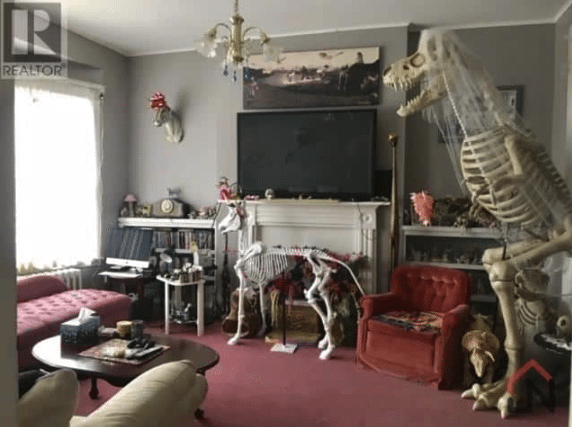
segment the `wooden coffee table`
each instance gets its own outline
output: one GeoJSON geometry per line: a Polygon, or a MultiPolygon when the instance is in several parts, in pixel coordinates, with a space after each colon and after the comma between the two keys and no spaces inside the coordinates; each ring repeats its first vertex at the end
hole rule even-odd
{"type": "Polygon", "coordinates": [[[97,344],[85,345],[81,346],[62,343],[58,335],[42,340],[32,348],[32,355],[43,364],[53,368],[67,368],[91,378],[91,389],[89,393],[90,397],[94,399],[98,397],[97,379],[100,378],[117,387],[122,387],[141,374],[156,366],[173,361],[188,359],[193,362],[198,372],[203,374],[209,369],[217,364],[219,360],[219,355],[215,350],[205,345],[189,340],[179,339],[163,335],[153,335],[149,337],[159,344],[171,347],[159,355],[139,365],[134,365],[79,356],[81,352],[97,344]]]}

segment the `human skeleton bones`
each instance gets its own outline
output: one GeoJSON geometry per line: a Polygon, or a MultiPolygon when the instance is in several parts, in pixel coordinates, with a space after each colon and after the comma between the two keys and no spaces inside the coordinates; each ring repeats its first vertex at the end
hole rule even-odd
{"type": "Polygon", "coordinates": [[[244,231],[246,215],[242,202],[233,202],[228,204],[229,212],[225,218],[220,221],[218,228],[223,233],[239,231],[239,255],[234,267],[239,281],[238,323],[235,335],[228,342],[229,346],[237,344],[241,336],[241,328],[244,317],[244,307],[243,294],[248,283],[258,286],[262,319],[261,335],[267,329],[265,300],[264,291],[267,284],[287,271],[295,257],[301,257],[311,266],[314,277],[312,285],[304,291],[306,300],[318,314],[324,327],[325,336],[318,344],[318,348],[323,349],[319,357],[323,360],[330,358],[335,347],[332,335],[332,328],[335,317],[327,284],[334,270],[329,266],[327,262],[339,264],[348,270],[363,296],[364,292],[349,266],[324,252],[313,248],[294,248],[268,247],[261,242],[256,242],[247,247],[246,242],[246,235],[244,231]],[[320,306],[318,297],[322,300],[326,309],[325,313],[320,306]]]}
{"type": "Polygon", "coordinates": [[[384,84],[404,90],[421,85],[421,93],[398,109],[397,114],[404,117],[422,111],[425,118],[438,126],[445,139],[459,181],[471,193],[475,206],[488,211],[505,224],[516,225],[522,231],[517,239],[506,247],[488,249],[483,256],[483,262],[493,288],[498,297],[506,330],[505,350],[508,356],[508,367],[504,378],[494,384],[481,386],[477,384],[463,393],[462,397],[475,399],[474,410],[497,407],[504,419],[523,396],[518,386],[512,395],[506,389],[507,380],[523,363],[524,338],[518,327],[515,305],[515,277],[520,270],[539,267],[541,262],[551,255],[572,250],[572,195],[542,146],[504,102],[483,65],[452,32],[438,29],[422,30],[417,53],[392,64],[383,71],[384,84]],[[457,142],[459,132],[463,135],[462,143],[457,142]]]}

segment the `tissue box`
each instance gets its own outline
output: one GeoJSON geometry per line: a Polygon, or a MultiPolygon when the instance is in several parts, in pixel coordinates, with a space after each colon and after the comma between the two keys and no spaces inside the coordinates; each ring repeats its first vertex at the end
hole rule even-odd
{"type": "Polygon", "coordinates": [[[65,322],[60,325],[60,333],[62,342],[74,344],[89,344],[97,341],[98,337],[98,331],[100,320],[99,316],[93,314],[84,319],[75,318],[65,322]]]}

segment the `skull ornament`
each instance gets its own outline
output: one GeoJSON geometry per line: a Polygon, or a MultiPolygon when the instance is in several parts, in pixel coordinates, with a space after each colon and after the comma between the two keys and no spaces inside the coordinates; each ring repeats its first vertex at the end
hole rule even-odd
{"type": "Polygon", "coordinates": [[[570,337],[572,330],[572,325],[571,321],[570,316],[565,315],[558,318],[556,324],[556,332],[558,337],[564,338],[568,341],[570,337]]]}

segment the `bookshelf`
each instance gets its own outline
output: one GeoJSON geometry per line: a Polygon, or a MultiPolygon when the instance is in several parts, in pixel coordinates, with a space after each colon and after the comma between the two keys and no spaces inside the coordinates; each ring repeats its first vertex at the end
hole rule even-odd
{"type": "MultiPolygon", "coordinates": [[[[192,255],[191,245],[193,241],[198,245],[199,261],[203,267],[212,267],[215,263],[215,259],[217,251],[217,243],[214,220],[210,219],[162,218],[128,217],[118,217],[118,223],[119,227],[130,227],[153,230],[152,247],[155,252],[160,252],[170,247],[174,249],[177,254],[183,257],[192,255]]],[[[204,277],[208,281],[215,281],[215,276],[213,272],[213,275],[204,277]]]]}

